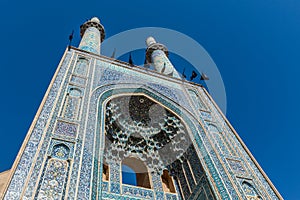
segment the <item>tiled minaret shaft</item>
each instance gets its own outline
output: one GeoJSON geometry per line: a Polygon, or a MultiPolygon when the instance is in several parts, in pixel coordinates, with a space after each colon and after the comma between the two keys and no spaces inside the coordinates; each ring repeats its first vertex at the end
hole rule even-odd
{"type": "Polygon", "coordinates": [[[105,35],[105,31],[104,28],[97,17],[93,17],[92,19],[84,23],[80,28],[80,34],[82,38],[80,43],[79,46],[80,49],[88,51],[93,53],[100,54],[101,51],[100,50],[101,43],[104,39],[105,35]]]}
{"type": "Polygon", "coordinates": [[[168,58],[168,51],[166,47],[162,44],[156,42],[156,40],[152,37],[148,37],[146,40],[147,48],[146,52],[146,56],[147,62],[153,64],[155,70],[163,74],[164,74],[178,78],[180,78],[180,77],[178,73],[168,58]]]}

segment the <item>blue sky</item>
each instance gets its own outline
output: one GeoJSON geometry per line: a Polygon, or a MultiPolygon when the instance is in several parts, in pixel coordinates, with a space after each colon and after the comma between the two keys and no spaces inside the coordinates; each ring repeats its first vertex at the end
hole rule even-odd
{"type": "Polygon", "coordinates": [[[253,0],[245,1],[229,0],[225,1],[217,0],[174,1],[99,1],[60,1],[56,0],[48,1],[18,1],[1,0],[0,5],[0,22],[1,26],[0,39],[1,76],[0,121],[0,171],[10,168],[19,149],[68,42],[68,36],[73,29],[75,30],[74,46],[79,44],[79,27],[85,20],[97,15],[105,26],[107,38],[122,31],[140,27],[162,27],[172,29],[183,33],[194,39],[203,46],[213,59],[221,74],[226,88],[227,100],[227,116],[230,121],[267,174],[284,198],[289,199],[300,199],[299,165],[300,161],[298,146],[300,138],[297,126],[299,118],[299,104],[300,96],[299,92],[300,56],[300,2],[295,0],[253,0]]]}

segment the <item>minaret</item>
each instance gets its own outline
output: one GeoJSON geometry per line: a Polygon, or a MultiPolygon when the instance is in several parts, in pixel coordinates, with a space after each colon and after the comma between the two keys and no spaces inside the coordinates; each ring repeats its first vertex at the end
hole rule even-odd
{"type": "Polygon", "coordinates": [[[163,44],[157,43],[155,39],[152,37],[148,37],[146,40],[147,47],[146,54],[146,58],[148,63],[152,63],[156,71],[160,72],[160,73],[178,78],[180,78],[179,74],[178,73],[168,58],[168,49],[163,44]]]}
{"type": "Polygon", "coordinates": [[[100,22],[100,21],[97,17],[93,17],[92,19],[86,22],[82,25],[80,27],[80,34],[82,38],[80,43],[79,45],[79,49],[85,50],[93,53],[100,54],[100,45],[103,40],[104,40],[105,36],[105,31],[103,26],[100,22]]]}
{"type": "Polygon", "coordinates": [[[167,56],[169,50],[163,45],[158,43],[151,36],[147,40],[147,60],[153,64],[158,73],[152,70],[145,71],[114,59],[100,55],[100,45],[104,37],[104,29],[98,18],[92,18],[81,26],[82,39],[78,48],[73,47],[67,48],[55,73],[11,170],[0,174],[0,200],[26,200],[30,199],[65,200],[79,199],[90,200],[114,199],[157,200],[180,200],[203,199],[215,200],[224,199],[281,200],[282,198],[244,144],[204,87],[188,82],[183,83],[167,56]]]}

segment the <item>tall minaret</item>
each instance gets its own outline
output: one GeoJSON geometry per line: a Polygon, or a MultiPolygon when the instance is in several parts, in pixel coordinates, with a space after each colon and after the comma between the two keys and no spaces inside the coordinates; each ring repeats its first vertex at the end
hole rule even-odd
{"type": "Polygon", "coordinates": [[[156,71],[160,72],[160,73],[164,74],[178,78],[180,78],[180,77],[178,73],[168,58],[168,50],[163,44],[157,43],[155,39],[152,37],[148,37],[146,40],[147,47],[146,54],[146,58],[148,63],[152,63],[156,71]]]}
{"type": "Polygon", "coordinates": [[[165,46],[156,42],[153,37],[147,38],[147,60],[152,63],[158,72],[139,70],[127,63],[115,61],[108,57],[100,55],[100,45],[104,37],[104,29],[98,18],[92,18],[81,26],[82,39],[79,48],[67,48],[55,73],[11,170],[0,174],[0,199],[7,200],[65,200],[82,199],[86,200],[117,199],[185,200],[196,199],[222,200],[226,199],[257,200],[283,200],[277,191],[204,87],[187,82],[183,83],[167,56],[168,52],[165,46]]]}
{"type": "Polygon", "coordinates": [[[93,17],[91,20],[87,21],[82,25],[80,27],[80,34],[82,38],[81,41],[79,45],[79,49],[85,50],[93,53],[100,54],[100,45],[103,40],[104,40],[105,36],[105,31],[103,26],[100,22],[100,21],[97,17],[93,17]]]}

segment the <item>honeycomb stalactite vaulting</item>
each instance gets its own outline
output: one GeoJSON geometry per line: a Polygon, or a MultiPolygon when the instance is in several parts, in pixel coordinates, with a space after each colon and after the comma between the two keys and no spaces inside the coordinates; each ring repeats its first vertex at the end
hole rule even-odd
{"type": "Polygon", "coordinates": [[[116,162],[132,156],[140,158],[144,162],[145,162],[151,172],[161,174],[166,167],[176,160],[181,158],[183,154],[191,143],[186,135],[187,133],[186,129],[178,117],[163,107],[144,96],[123,96],[111,100],[107,103],[106,110],[105,130],[106,132],[106,145],[105,154],[106,162],[116,162]]]}

